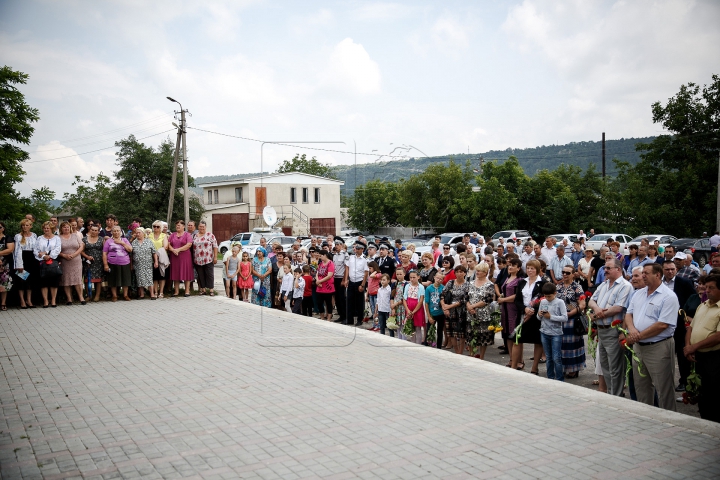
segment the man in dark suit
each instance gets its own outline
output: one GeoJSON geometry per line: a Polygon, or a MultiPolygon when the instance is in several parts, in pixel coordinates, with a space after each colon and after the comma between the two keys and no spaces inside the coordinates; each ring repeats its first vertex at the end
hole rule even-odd
{"type": "MultiPolygon", "coordinates": [[[[696,293],[694,285],[689,281],[677,276],[677,266],[670,260],[666,260],[663,264],[663,283],[675,293],[678,299],[681,310],[689,298],[696,293]]],[[[678,322],[674,334],[675,348],[680,375],[679,383],[675,391],[681,392],[685,391],[686,380],[690,372],[690,363],[684,355],[683,350],[685,343],[685,339],[686,329],[684,325],[684,320],[678,313],[678,322]]]]}

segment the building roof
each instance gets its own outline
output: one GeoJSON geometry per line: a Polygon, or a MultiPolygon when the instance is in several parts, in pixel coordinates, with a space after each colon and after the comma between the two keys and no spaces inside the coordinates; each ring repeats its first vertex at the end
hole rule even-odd
{"type": "Polygon", "coordinates": [[[278,173],[263,175],[259,175],[231,180],[199,184],[198,187],[209,188],[218,186],[227,186],[261,182],[266,183],[298,183],[299,177],[303,178],[304,183],[315,184],[329,184],[334,183],[340,185],[344,185],[344,181],[334,179],[300,172],[288,172],[284,173],[278,173]]]}

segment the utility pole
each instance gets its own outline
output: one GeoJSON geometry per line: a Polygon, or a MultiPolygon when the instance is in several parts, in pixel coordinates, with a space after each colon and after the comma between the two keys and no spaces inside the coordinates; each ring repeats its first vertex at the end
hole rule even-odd
{"type": "Polygon", "coordinates": [[[180,146],[182,135],[182,130],[173,121],[173,123],[178,129],[177,133],[177,137],[175,145],[175,150],[173,164],[173,169],[170,192],[169,195],[169,201],[167,217],[167,222],[169,227],[172,219],[173,208],[174,204],[174,198],[176,186],[176,182],[178,166],[178,159],[180,146]]]}
{"type": "Polygon", "coordinates": [[[602,178],[605,179],[606,173],[606,153],[605,136],[605,132],[603,132],[602,135],[602,178]]]}
{"type": "Polygon", "coordinates": [[[718,154],[718,163],[719,161],[718,170],[718,187],[717,198],[716,223],[716,227],[715,232],[720,231],[720,151],[718,154]]]}
{"type": "Polygon", "coordinates": [[[184,209],[184,219],[186,226],[190,219],[189,209],[188,174],[186,148],[186,121],[185,114],[187,110],[183,109],[181,103],[174,99],[168,96],[167,99],[172,102],[180,104],[180,113],[181,115],[180,124],[178,128],[178,137],[176,143],[175,158],[169,203],[168,214],[168,224],[170,223],[172,214],[177,173],[179,148],[182,141],[183,169],[184,209]]]}

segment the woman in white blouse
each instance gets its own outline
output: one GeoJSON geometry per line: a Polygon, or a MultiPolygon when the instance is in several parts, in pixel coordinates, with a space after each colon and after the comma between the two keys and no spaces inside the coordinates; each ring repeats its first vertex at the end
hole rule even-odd
{"type": "MultiPolygon", "coordinates": [[[[53,234],[53,223],[48,221],[43,224],[43,236],[39,237],[34,247],[34,255],[37,261],[42,262],[57,259],[61,251],[61,239],[53,234]]],[[[48,289],[50,292],[50,306],[56,308],[56,298],[60,276],[52,276],[39,279],[43,301],[43,308],[48,308],[48,289]]]]}
{"type": "Polygon", "coordinates": [[[20,223],[21,232],[15,235],[14,265],[15,271],[15,275],[14,282],[19,294],[21,309],[31,308],[35,308],[32,302],[32,296],[34,288],[38,285],[39,279],[39,265],[34,256],[34,247],[37,241],[37,235],[31,231],[32,223],[29,219],[23,219],[20,223]]]}

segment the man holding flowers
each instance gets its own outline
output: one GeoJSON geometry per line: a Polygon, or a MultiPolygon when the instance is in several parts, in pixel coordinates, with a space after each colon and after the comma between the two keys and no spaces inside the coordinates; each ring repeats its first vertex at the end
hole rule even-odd
{"type": "Polygon", "coordinates": [[[593,323],[597,328],[599,343],[597,355],[608,386],[608,394],[620,396],[623,392],[625,378],[624,371],[625,359],[624,352],[619,343],[619,332],[610,325],[615,320],[622,320],[624,315],[626,303],[632,289],[631,284],[623,278],[623,271],[619,261],[615,258],[608,258],[604,266],[605,280],[600,284],[590,300],[589,306],[593,313],[593,323]]]}
{"type": "Polygon", "coordinates": [[[633,358],[633,372],[639,375],[634,377],[636,394],[639,401],[653,406],[654,390],[658,395],[658,406],[664,409],[676,411],[674,386],[675,363],[673,354],[674,348],[673,334],[676,328],[679,303],[676,294],[662,283],[662,267],[656,263],[643,265],[643,277],[646,287],[635,292],[625,317],[625,323],[628,332],[626,344],[633,345],[641,365],[633,358]]]}

